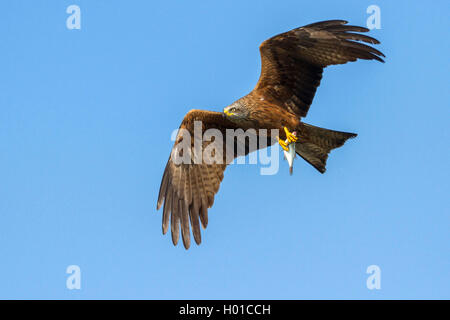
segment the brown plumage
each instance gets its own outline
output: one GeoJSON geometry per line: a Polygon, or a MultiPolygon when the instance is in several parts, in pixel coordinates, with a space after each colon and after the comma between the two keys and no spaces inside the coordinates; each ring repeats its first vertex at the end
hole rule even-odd
{"type": "MultiPolygon", "coordinates": [[[[330,65],[342,64],[360,59],[383,61],[384,54],[375,49],[362,43],[379,44],[378,40],[355,32],[368,32],[366,28],[346,25],[346,20],[331,20],[312,24],[283,33],[264,41],[260,47],[262,66],[260,78],[254,90],[225,109],[233,111],[225,113],[197,110],[191,110],[184,118],[180,126],[194,137],[194,121],[201,121],[202,132],[211,129],[217,129],[226,137],[226,129],[255,129],[258,141],[263,140],[268,147],[278,141],[269,134],[263,135],[260,129],[280,129],[280,138],[285,139],[283,127],[298,133],[299,140],[295,145],[295,152],[322,173],[325,172],[326,161],[330,151],[343,145],[347,139],[355,137],[356,134],[336,131],[320,128],[301,122],[300,118],[306,116],[322,77],[323,69],[330,65]]],[[[208,209],[212,207],[215,195],[218,191],[228,163],[237,156],[254,152],[247,140],[234,138],[234,148],[226,148],[228,141],[223,141],[223,152],[221,156],[222,163],[194,163],[194,139],[191,140],[191,146],[188,153],[191,160],[186,163],[177,164],[173,159],[174,153],[183,140],[183,136],[179,133],[174,144],[174,148],[165,168],[158,197],[157,210],[163,205],[162,229],[164,235],[168,230],[170,222],[173,244],[178,244],[180,228],[185,249],[190,247],[190,225],[196,244],[201,242],[200,223],[205,229],[208,223],[208,209]]],[[[202,147],[205,148],[212,142],[202,141],[202,147]]]]}

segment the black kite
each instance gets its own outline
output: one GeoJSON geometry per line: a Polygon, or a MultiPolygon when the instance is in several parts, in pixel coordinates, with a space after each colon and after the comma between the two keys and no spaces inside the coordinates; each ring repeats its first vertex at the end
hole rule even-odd
{"type": "MultiPolygon", "coordinates": [[[[278,141],[285,151],[292,143],[296,153],[322,173],[325,172],[326,161],[330,151],[343,145],[347,139],[355,137],[356,134],[336,131],[320,128],[301,122],[301,118],[306,116],[322,77],[324,68],[331,65],[343,64],[359,59],[383,61],[384,54],[372,47],[361,43],[379,44],[379,40],[355,32],[368,32],[367,28],[347,25],[345,20],[330,20],[307,25],[273,37],[263,42],[260,46],[262,68],[259,80],[252,92],[227,107],[221,112],[194,110],[188,111],[179,128],[187,130],[194,136],[194,121],[201,121],[203,131],[214,128],[225,134],[225,129],[280,129],[280,137],[258,134],[258,139],[266,139],[269,146],[278,141]]],[[[163,235],[167,232],[170,224],[173,244],[178,244],[180,228],[185,249],[190,247],[190,224],[196,244],[201,243],[200,222],[204,229],[208,223],[208,209],[212,207],[215,195],[218,191],[227,165],[224,149],[222,163],[209,164],[205,163],[196,164],[192,161],[179,164],[174,163],[172,154],[167,163],[163,176],[157,204],[157,210],[164,204],[162,222],[163,235]]],[[[243,148],[245,155],[253,151],[246,141],[237,139],[233,157],[237,157],[237,149],[243,148]]],[[[173,148],[183,141],[182,136],[177,136],[173,148]]],[[[202,141],[203,149],[212,142],[202,141]]],[[[191,147],[193,153],[194,143],[193,139],[191,147]]]]}

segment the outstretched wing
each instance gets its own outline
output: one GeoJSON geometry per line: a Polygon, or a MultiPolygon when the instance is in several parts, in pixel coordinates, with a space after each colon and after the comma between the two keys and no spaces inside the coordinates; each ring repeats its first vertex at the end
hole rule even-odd
{"type": "Polygon", "coordinates": [[[225,118],[222,113],[197,110],[192,110],[185,117],[182,122],[163,175],[158,198],[157,209],[160,209],[163,204],[162,230],[165,235],[170,224],[173,244],[177,245],[179,239],[180,225],[184,247],[188,249],[190,245],[190,224],[192,228],[192,232],[197,245],[201,242],[200,222],[204,229],[208,223],[208,210],[213,204],[215,195],[218,191],[227,165],[237,156],[246,155],[261,147],[272,145],[276,140],[266,136],[259,137],[257,132],[252,136],[247,130],[247,138],[243,135],[234,135],[227,139],[226,129],[238,129],[235,124],[225,118]],[[203,138],[203,134],[209,129],[216,129],[210,133],[222,137],[221,143],[214,138],[203,138]],[[218,141],[217,149],[210,145],[218,141]],[[260,143],[261,138],[266,141],[260,143]],[[198,157],[201,152],[202,158],[198,157]]]}
{"type": "Polygon", "coordinates": [[[313,100],[317,88],[322,77],[323,69],[329,65],[342,64],[360,59],[383,61],[384,54],[372,47],[362,43],[378,44],[379,41],[371,37],[354,32],[366,32],[370,30],[363,27],[346,25],[348,21],[338,20],[330,20],[307,25],[273,37],[263,42],[260,47],[262,66],[260,78],[252,94],[262,97],[268,101],[276,104],[301,117],[305,117],[313,100]]]}

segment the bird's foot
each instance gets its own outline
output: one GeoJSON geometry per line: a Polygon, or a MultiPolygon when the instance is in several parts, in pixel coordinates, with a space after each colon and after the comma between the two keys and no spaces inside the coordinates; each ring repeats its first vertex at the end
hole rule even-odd
{"type": "Polygon", "coordinates": [[[298,141],[298,139],[296,135],[297,134],[296,131],[295,131],[291,133],[285,126],[284,129],[287,139],[285,140],[281,140],[278,136],[278,142],[283,149],[288,152],[289,152],[289,145],[298,141]]]}
{"type": "Polygon", "coordinates": [[[283,140],[281,140],[278,136],[278,142],[282,148],[286,151],[289,151],[288,144],[289,143],[287,143],[283,140]]]}
{"type": "Polygon", "coordinates": [[[297,139],[296,133],[295,131],[291,133],[285,126],[284,129],[284,130],[286,134],[287,139],[289,142],[290,143],[297,142],[298,138],[297,139]]]}

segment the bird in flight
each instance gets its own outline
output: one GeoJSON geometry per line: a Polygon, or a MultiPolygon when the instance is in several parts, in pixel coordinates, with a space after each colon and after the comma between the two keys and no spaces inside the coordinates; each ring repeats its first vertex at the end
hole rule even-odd
{"type": "MultiPolygon", "coordinates": [[[[247,95],[239,99],[219,112],[192,110],[186,114],[180,126],[171,155],[164,170],[157,203],[157,211],[163,206],[162,231],[166,235],[170,225],[173,245],[177,245],[181,228],[183,244],[187,250],[190,246],[190,225],[196,243],[201,244],[200,224],[205,229],[208,223],[208,209],[212,207],[215,195],[218,191],[227,166],[234,158],[274,144],[278,142],[285,152],[292,171],[292,157],[297,154],[319,171],[324,174],[327,159],[330,151],[343,145],[347,139],[355,137],[357,134],[324,129],[301,122],[301,118],[306,116],[321,80],[324,68],[331,65],[343,64],[361,59],[383,61],[383,53],[364,43],[379,44],[378,40],[360,33],[370,31],[363,27],[347,25],[347,20],[329,20],[306,25],[278,35],[266,40],[260,45],[261,65],[260,77],[254,89],[247,95]],[[229,141],[222,143],[223,152],[213,155],[223,161],[207,162],[197,162],[192,156],[195,152],[195,139],[190,139],[188,146],[179,155],[187,156],[188,161],[175,161],[178,146],[187,141],[180,132],[187,132],[193,136],[197,122],[203,132],[213,128],[225,136],[228,129],[241,130],[255,129],[258,144],[252,146],[248,139],[235,137],[230,141],[232,148],[225,149],[230,146],[229,141]],[[273,137],[271,129],[276,129],[280,133],[273,137]]],[[[202,149],[207,148],[213,141],[207,139],[200,142],[202,149]]]]}

